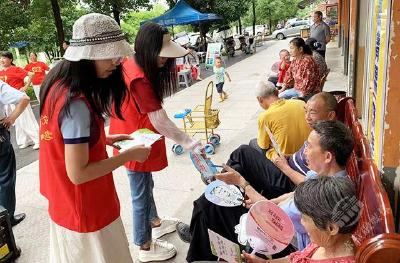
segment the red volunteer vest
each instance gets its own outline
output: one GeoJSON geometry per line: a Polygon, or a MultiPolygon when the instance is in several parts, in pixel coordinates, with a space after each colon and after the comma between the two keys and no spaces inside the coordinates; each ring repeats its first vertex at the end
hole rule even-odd
{"type": "MultiPolygon", "coordinates": [[[[147,113],[142,114],[139,110],[135,98],[131,95],[127,95],[122,107],[122,115],[125,120],[121,120],[117,118],[110,118],[110,125],[109,134],[130,134],[135,131],[142,128],[146,128],[155,132],[158,133],[151,123],[147,114],[147,113]]],[[[126,163],[125,165],[129,170],[141,172],[150,172],[162,170],[168,165],[166,154],[165,139],[163,138],[152,145],[152,149],[148,158],[145,162],[141,163],[134,161],[126,163]]],[[[136,63],[133,59],[128,59],[123,64],[124,79],[131,93],[134,88],[145,88],[150,89],[150,86],[141,86],[139,87],[131,86],[132,82],[137,79],[146,79],[143,71],[136,63]]],[[[118,155],[118,151],[114,149],[114,155],[118,155]]]]}
{"type": "MultiPolygon", "coordinates": [[[[68,177],[65,164],[64,144],[58,120],[65,101],[65,96],[57,96],[55,105],[50,105],[51,94],[49,94],[40,117],[40,143],[39,160],[40,182],[40,192],[49,200],[49,213],[52,220],[59,225],[73,231],[83,233],[96,231],[101,229],[110,224],[120,216],[120,209],[119,202],[114,183],[112,173],[106,175],[94,180],[78,185],[74,185],[68,177]],[[49,113],[52,112],[51,119],[49,113]]],[[[106,140],[104,130],[104,121],[92,113],[92,122],[99,127],[100,132],[98,141],[91,145],[89,151],[89,162],[96,162],[108,158],[106,151],[106,140]]],[[[88,102],[83,98],[87,105],[90,111],[92,111],[88,102]]]]}

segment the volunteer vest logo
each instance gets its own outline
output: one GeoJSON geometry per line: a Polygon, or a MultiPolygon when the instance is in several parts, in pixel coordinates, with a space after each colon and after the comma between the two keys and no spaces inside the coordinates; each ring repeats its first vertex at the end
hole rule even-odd
{"type": "Polygon", "coordinates": [[[32,72],[37,73],[43,72],[42,71],[41,67],[32,67],[32,72]]]}
{"type": "Polygon", "coordinates": [[[42,140],[49,141],[53,139],[53,134],[49,131],[47,130],[43,132],[40,137],[41,139],[42,140]]]}
{"type": "Polygon", "coordinates": [[[48,116],[45,115],[41,117],[40,120],[41,125],[47,125],[49,121],[49,120],[48,116]]]}
{"type": "MultiPolygon", "coordinates": [[[[48,130],[45,130],[40,136],[41,140],[49,141],[53,139],[53,133],[48,130]]],[[[41,126],[43,126],[48,125],[49,119],[47,115],[44,115],[40,117],[40,122],[41,126]]]]}
{"type": "Polygon", "coordinates": [[[7,76],[0,76],[0,80],[4,82],[7,82],[7,76]]]}

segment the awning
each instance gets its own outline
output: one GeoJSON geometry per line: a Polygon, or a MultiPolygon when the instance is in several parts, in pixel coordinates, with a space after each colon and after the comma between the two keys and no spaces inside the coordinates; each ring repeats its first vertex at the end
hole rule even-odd
{"type": "Polygon", "coordinates": [[[9,45],[10,48],[21,48],[25,47],[29,45],[29,42],[25,41],[17,41],[19,42],[15,42],[9,45]]]}
{"type": "Polygon", "coordinates": [[[142,24],[148,21],[154,22],[164,26],[178,25],[191,24],[196,24],[201,22],[210,21],[221,20],[222,18],[221,16],[211,13],[202,13],[194,9],[183,0],[180,0],[173,8],[169,10],[164,14],[158,17],[148,20],[140,22],[142,24]]]}

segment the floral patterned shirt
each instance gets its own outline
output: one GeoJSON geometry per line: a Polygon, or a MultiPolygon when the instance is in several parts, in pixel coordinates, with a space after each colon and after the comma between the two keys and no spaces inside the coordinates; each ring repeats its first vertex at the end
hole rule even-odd
{"type": "Polygon", "coordinates": [[[313,57],[316,62],[318,65],[320,69],[320,71],[321,77],[326,75],[328,71],[328,68],[325,60],[317,51],[313,51],[313,57]]]}
{"type": "Polygon", "coordinates": [[[321,75],[319,67],[311,55],[304,55],[300,58],[296,59],[292,61],[290,67],[285,76],[284,83],[284,87],[289,87],[294,86],[295,89],[302,93],[303,96],[320,92],[320,83],[321,75]]]}
{"type": "Polygon", "coordinates": [[[348,256],[335,258],[327,259],[319,259],[321,260],[313,259],[311,258],[317,250],[319,247],[318,245],[311,243],[302,251],[297,251],[289,255],[289,259],[291,263],[355,263],[355,257],[353,256],[348,256]]]}

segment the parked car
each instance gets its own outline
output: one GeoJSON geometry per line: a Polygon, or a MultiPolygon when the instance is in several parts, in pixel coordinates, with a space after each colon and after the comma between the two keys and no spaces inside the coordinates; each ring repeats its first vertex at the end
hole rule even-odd
{"type": "Polygon", "coordinates": [[[299,21],[295,21],[291,23],[286,25],[285,28],[277,30],[274,31],[271,36],[273,38],[280,40],[287,38],[285,37],[300,36],[300,30],[304,28],[306,28],[310,26],[310,22],[307,20],[301,20],[299,21]]]}

